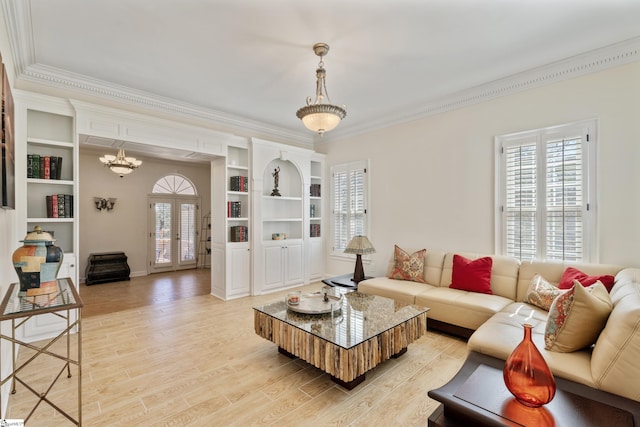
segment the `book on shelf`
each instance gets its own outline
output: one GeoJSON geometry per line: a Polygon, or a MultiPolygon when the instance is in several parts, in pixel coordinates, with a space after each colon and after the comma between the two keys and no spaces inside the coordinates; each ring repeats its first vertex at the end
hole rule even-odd
{"type": "Polygon", "coordinates": [[[248,226],[233,226],[229,228],[229,242],[248,242],[248,226]]]}
{"type": "Polygon", "coordinates": [[[310,187],[310,196],[313,197],[321,197],[321,184],[311,184],[310,187]]]}
{"type": "Polygon", "coordinates": [[[310,237],[321,237],[320,228],[320,224],[310,224],[310,237]]]}
{"type": "Polygon", "coordinates": [[[248,192],[248,177],[244,176],[231,176],[230,179],[230,191],[248,192]]]}
{"type": "Polygon", "coordinates": [[[230,218],[239,218],[243,215],[242,214],[241,202],[237,201],[228,201],[227,204],[227,217],[230,218]]]}
{"type": "Polygon", "coordinates": [[[38,154],[27,154],[27,178],[46,179],[52,179],[59,180],[61,179],[62,165],[62,157],[56,156],[42,156],[38,154]]]}
{"type": "Polygon", "coordinates": [[[33,178],[33,155],[31,154],[27,154],[27,178],[33,178]]]}
{"type": "Polygon", "coordinates": [[[44,156],[44,174],[43,178],[45,179],[49,179],[51,178],[50,171],[51,161],[51,157],[49,156],[44,156]]]}
{"type": "Polygon", "coordinates": [[[28,178],[39,178],[40,168],[39,163],[40,165],[40,156],[37,154],[33,154],[32,157],[32,175],[28,178]]]}
{"type": "Polygon", "coordinates": [[[74,201],[73,199],[73,195],[67,194],[54,194],[45,196],[47,218],[73,218],[74,201]]]}

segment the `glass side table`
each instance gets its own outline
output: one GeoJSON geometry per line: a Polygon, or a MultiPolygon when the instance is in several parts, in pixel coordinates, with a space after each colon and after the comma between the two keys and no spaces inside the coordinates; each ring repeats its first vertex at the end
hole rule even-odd
{"type": "MultiPolygon", "coordinates": [[[[20,383],[28,391],[34,394],[38,399],[34,406],[24,419],[25,424],[41,403],[45,402],[76,425],[81,426],[82,402],[81,337],[81,312],[83,305],[82,301],[75,287],[70,278],[56,279],[56,286],[46,290],[42,289],[40,295],[29,295],[24,291],[20,291],[20,283],[14,283],[10,285],[0,307],[0,321],[11,321],[11,336],[5,335],[0,329],[0,345],[3,339],[12,343],[12,372],[7,376],[0,379],[0,403],[2,400],[3,385],[12,380],[11,393],[16,393],[16,382],[20,383]],[[16,339],[16,330],[34,317],[47,313],[51,313],[66,320],[66,328],[54,337],[47,340],[39,341],[37,345],[16,339]],[[53,378],[52,382],[42,391],[38,391],[19,376],[24,369],[41,355],[56,358],[64,362],[62,368],[53,378]],[[77,419],[49,399],[48,395],[55,384],[66,370],[68,379],[72,377],[71,368],[72,364],[77,366],[77,386],[78,406],[77,419]],[[17,366],[17,346],[22,346],[37,352],[21,364],[17,366]],[[77,358],[72,358],[70,336],[76,328],[77,336],[77,358]],[[66,350],[58,351],[51,347],[58,341],[66,338],[66,350]],[[75,320],[72,316],[74,310],[78,310],[75,320]]],[[[5,419],[7,415],[0,410],[0,419],[5,419]]],[[[2,364],[2,354],[0,350],[0,367],[2,364]]],[[[12,418],[16,418],[16,414],[12,414],[12,418]]]]}

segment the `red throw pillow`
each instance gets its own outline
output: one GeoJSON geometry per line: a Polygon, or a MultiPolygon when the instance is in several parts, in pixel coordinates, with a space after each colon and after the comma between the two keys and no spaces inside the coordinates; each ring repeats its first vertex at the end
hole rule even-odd
{"type": "Polygon", "coordinates": [[[590,276],[575,268],[571,267],[567,267],[562,276],[558,286],[559,289],[570,289],[573,285],[573,280],[577,280],[585,287],[592,285],[597,281],[599,281],[604,285],[608,292],[610,292],[614,284],[615,277],[611,275],[590,276]]]}
{"type": "Polygon", "coordinates": [[[492,257],[485,257],[474,260],[470,260],[454,253],[453,259],[452,278],[452,282],[449,287],[455,289],[488,294],[492,294],[490,286],[492,263],[492,257]]]}

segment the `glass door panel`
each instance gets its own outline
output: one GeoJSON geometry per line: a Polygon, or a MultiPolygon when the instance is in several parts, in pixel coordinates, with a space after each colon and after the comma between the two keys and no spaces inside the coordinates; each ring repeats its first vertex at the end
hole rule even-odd
{"type": "Polygon", "coordinates": [[[169,201],[167,202],[156,202],[153,207],[154,213],[154,236],[155,243],[154,268],[172,267],[173,263],[173,241],[172,237],[173,233],[173,203],[169,201]]]}

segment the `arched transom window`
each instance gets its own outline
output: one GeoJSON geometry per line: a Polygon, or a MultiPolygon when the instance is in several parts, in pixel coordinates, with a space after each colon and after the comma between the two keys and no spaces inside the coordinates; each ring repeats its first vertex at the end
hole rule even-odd
{"type": "Polygon", "coordinates": [[[155,194],[167,194],[190,195],[197,195],[196,190],[193,184],[185,177],[173,174],[171,175],[167,175],[159,179],[155,184],[152,192],[155,194]]]}

